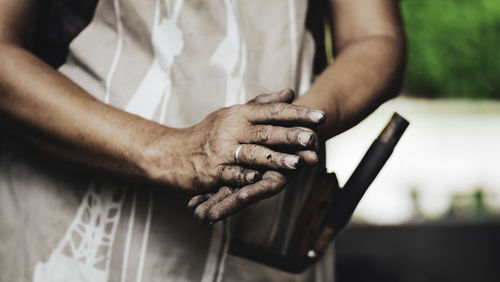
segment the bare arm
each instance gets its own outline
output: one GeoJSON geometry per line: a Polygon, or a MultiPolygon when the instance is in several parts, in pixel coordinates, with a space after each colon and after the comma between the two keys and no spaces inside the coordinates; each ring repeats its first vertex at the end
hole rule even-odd
{"type": "Polygon", "coordinates": [[[282,171],[293,170],[300,165],[301,156],[278,152],[270,149],[265,145],[281,145],[304,149],[310,148],[314,140],[314,132],[306,128],[287,128],[270,125],[282,122],[313,127],[321,122],[323,113],[287,104],[241,105],[218,110],[193,127],[181,129],[173,129],[128,113],[103,103],[93,97],[69,79],[47,65],[25,49],[29,43],[33,19],[36,15],[36,0],[0,0],[0,122],[11,134],[58,158],[99,171],[173,187],[185,192],[198,193],[210,191],[223,185],[240,186],[259,181],[259,171],[255,168],[282,171]],[[233,150],[241,143],[247,143],[240,152],[241,166],[234,164],[233,150]],[[311,133],[305,143],[300,133],[311,133]]]}
{"type": "Polygon", "coordinates": [[[140,148],[133,145],[138,134],[129,129],[134,128],[142,128],[146,131],[153,131],[157,125],[120,111],[104,104],[94,98],[73,82],[40,60],[24,48],[30,43],[32,29],[36,16],[36,1],[26,0],[14,1],[0,0],[0,112],[2,123],[11,133],[57,156],[99,169],[131,175],[138,177],[144,173],[139,164],[142,156],[140,148]]]}
{"type": "Polygon", "coordinates": [[[324,141],[350,128],[363,119],[385,101],[398,95],[401,87],[406,57],[406,42],[399,9],[399,0],[330,0],[330,4],[332,16],[332,34],[334,53],[335,58],[317,79],[307,93],[294,103],[324,110],[327,114],[327,119],[324,125],[320,127],[318,133],[324,141]]]}
{"type": "MultiPolygon", "coordinates": [[[[327,112],[327,118],[324,124],[317,129],[317,133],[320,139],[324,141],[348,129],[353,126],[377,108],[382,103],[398,94],[401,86],[404,67],[406,57],[405,38],[400,16],[398,0],[330,0],[330,4],[332,16],[332,31],[335,59],[321,74],[306,94],[297,99],[294,103],[327,112]]],[[[211,198],[202,196],[195,197],[189,204],[198,219],[212,221],[229,216],[261,198],[245,192],[246,186],[235,193],[223,188],[211,198]]],[[[266,194],[267,198],[280,191],[287,182],[283,180],[278,180],[274,192],[266,194]]]]}

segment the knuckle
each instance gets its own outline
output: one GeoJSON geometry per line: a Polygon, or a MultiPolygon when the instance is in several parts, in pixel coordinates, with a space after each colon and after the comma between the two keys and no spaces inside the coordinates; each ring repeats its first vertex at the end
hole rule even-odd
{"type": "Polygon", "coordinates": [[[285,136],[286,136],[286,140],[290,143],[296,143],[297,139],[299,135],[299,134],[303,131],[297,128],[287,129],[285,136]]]}
{"type": "Polygon", "coordinates": [[[244,180],[242,174],[237,174],[235,177],[235,181],[237,186],[241,186],[243,184],[244,180]]]}
{"type": "Polygon", "coordinates": [[[272,183],[269,181],[263,181],[263,183],[260,188],[261,189],[260,191],[262,195],[267,195],[271,192],[273,187],[272,188],[272,183]]]}
{"type": "Polygon", "coordinates": [[[223,108],[216,111],[210,113],[206,116],[205,120],[210,121],[208,122],[213,122],[213,121],[218,119],[218,118],[221,114],[222,113],[228,109],[225,108],[223,108]]]}
{"type": "Polygon", "coordinates": [[[194,216],[197,220],[202,221],[205,219],[205,213],[202,209],[201,210],[199,206],[198,208],[196,208],[194,212],[194,216]]]}
{"type": "Polygon", "coordinates": [[[310,112],[310,109],[305,107],[297,107],[296,109],[297,115],[301,117],[306,116],[308,116],[310,112]]]}
{"type": "Polygon", "coordinates": [[[207,186],[211,186],[215,184],[220,180],[219,177],[220,177],[219,174],[209,175],[207,174],[203,175],[199,175],[199,174],[195,176],[193,181],[196,185],[207,186]]]}
{"type": "Polygon", "coordinates": [[[240,115],[245,111],[246,106],[244,105],[237,104],[224,108],[219,115],[227,118],[231,118],[235,116],[240,115]]]}
{"type": "Polygon", "coordinates": [[[211,209],[210,209],[208,213],[208,219],[211,221],[217,221],[221,218],[222,214],[222,213],[219,209],[215,208],[211,209]]]}
{"type": "Polygon", "coordinates": [[[208,116],[214,126],[224,122],[225,119],[233,115],[235,111],[234,110],[232,107],[224,107],[226,108],[222,108],[212,113],[208,116]]]}
{"type": "Polygon", "coordinates": [[[239,175],[240,174],[239,171],[238,167],[232,166],[228,166],[225,171],[226,171],[225,178],[227,180],[232,180],[236,179],[239,175]]]}
{"type": "Polygon", "coordinates": [[[256,145],[249,145],[248,147],[247,156],[250,161],[255,161],[257,159],[258,151],[259,147],[256,145]]]}
{"type": "Polygon", "coordinates": [[[224,186],[226,187],[222,187],[219,192],[224,196],[228,195],[232,193],[232,189],[228,187],[224,186]]]}
{"type": "Polygon", "coordinates": [[[262,142],[266,142],[270,139],[273,132],[273,127],[268,125],[262,127],[260,127],[257,132],[258,139],[262,142]]]}
{"type": "Polygon", "coordinates": [[[242,112],[240,111],[244,110],[245,106],[240,104],[235,104],[237,105],[233,105],[229,107],[228,106],[229,111],[235,113],[242,112]]]}
{"type": "Polygon", "coordinates": [[[281,103],[273,103],[270,108],[270,113],[272,116],[276,116],[277,115],[282,111],[285,104],[281,103]]]}
{"type": "Polygon", "coordinates": [[[233,178],[236,174],[236,172],[235,167],[231,166],[226,166],[223,170],[225,174],[225,177],[228,179],[233,178]]]}
{"type": "Polygon", "coordinates": [[[250,196],[251,195],[247,192],[249,191],[240,191],[238,194],[238,200],[245,201],[249,200],[250,196]]]}
{"type": "Polygon", "coordinates": [[[215,176],[216,175],[218,175],[220,179],[225,179],[227,176],[228,172],[228,168],[226,166],[222,165],[214,169],[215,176]]]}
{"type": "Polygon", "coordinates": [[[286,183],[286,177],[282,174],[278,172],[273,171],[269,171],[266,176],[266,180],[269,180],[273,182],[274,183],[280,184],[281,183],[286,183]]]}
{"type": "Polygon", "coordinates": [[[197,195],[199,196],[196,196],[192,198],[191,199],[188,203],[188,208],[192,209],[193,208],[194,208],[199,205],[200,202],[202,201],[203,197],[202,195],[197,195]]]}
{"type": "MultiPolygon", "coordinates": [[[[226,173],[224,177],[225,180],[231,183],[239,185],[241,183],[242,179],[242,177],[240,171],[237,167],[230,167],[226,168],[226,173]]],[[[222,189],[219,189],[219,191],[222,191],[222,189]]]]}

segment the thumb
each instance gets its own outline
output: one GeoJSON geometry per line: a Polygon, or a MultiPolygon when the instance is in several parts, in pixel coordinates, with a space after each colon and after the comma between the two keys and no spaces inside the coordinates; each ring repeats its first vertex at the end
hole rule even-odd
{"type": "Polygon", "coordinates": [[[291,89],[284,89],[286,90],[281,90],[281,91],[268,94],[262,94],[249,101],[247,104],[256,104],[277,103],[291,103],[294,101],[295,97],[295,92],[291,89]]]}

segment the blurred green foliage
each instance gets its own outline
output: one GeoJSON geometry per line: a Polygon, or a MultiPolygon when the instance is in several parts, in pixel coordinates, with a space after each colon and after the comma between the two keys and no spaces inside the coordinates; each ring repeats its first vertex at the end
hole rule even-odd
{"type": "Polygon", "coordinates": [[[500,99],[500,0],[403,0],[401,4],[409,43],[409,57],[405,85],[405,92],[412,96],[437,97],[470,98],[474,99],[491,98],[500,99]]]}

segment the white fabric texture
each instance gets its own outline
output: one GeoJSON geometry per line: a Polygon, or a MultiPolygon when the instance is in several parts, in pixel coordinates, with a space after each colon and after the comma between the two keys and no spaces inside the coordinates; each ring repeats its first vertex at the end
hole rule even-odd
{"type": "MultiPolygon", "coordinates": [[[[226,254],[231,236],[241,236],[241,241],[261,246],[270,245],[276,238],[276,227],[282,215],[283,193],[260,203],[235,219],[210,226],[197,224],[184,207],[188,198],[168,189],[153,189],[73,171],[56,162],[49,161],[6,136],[1,148],[0,174],[0,281],[70,282],[93,281],[333,281],[331,260],[327,259],[301,275],[292,275],[226,254]],[[242,220],[247,229],[232,233],[231,225],[242,220]]],[[[300,0],[267,1],[263,0],[213,0],[101,0],[98,4],[93,20],[70,45],[70,55],[60,71],[97,98],[123,110],[172,127],[186,127],[201,121],[207,114],[222,107],[245,102],[259,94],[289,88],[307,90],[311,80],[314,43],[304,24],[308,1],[300,0]]],[[[305,187],[291,191],[308,191],[305,187]]]]}

